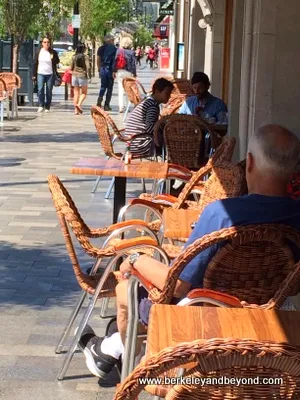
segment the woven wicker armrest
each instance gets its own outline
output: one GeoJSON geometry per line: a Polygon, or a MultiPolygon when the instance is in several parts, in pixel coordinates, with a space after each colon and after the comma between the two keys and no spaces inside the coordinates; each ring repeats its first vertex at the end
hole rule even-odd
{"type": "Polygon", "coordinates": [[[242,305],[240,301],[237,297],[232,296],[225,293],[219,292],[213,290],[205,289],[194,289],[187,294],[187,299],[191,300],[198,299],[203,302],[207,301],[212,300],[216,303],[220,303],[220,305],[224,305],[232,307],[237,307],[241,309],[242,305]]]}

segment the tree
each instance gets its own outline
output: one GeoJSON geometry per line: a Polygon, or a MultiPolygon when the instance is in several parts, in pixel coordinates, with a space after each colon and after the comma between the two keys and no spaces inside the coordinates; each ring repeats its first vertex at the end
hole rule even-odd
{"type": "Polygon", "coordinates": [[[38,16],[41,11],[43,4],[42,0],[0,0],[0,8],[2,13],[4,25],[4,30],[10,34],[14,39],[13,56],[13,72],[17,72],[17,63],[19,52],[20,46],[23,42],[28,36],[31,29],[32,24],[37,20],[38,16]]]}
{"type": "Polygon", "coordinates": [[[61,33],[61,23],[63,19],[70,17],[75,0],[48,0],[43,2],[43,8],[38,17],[36,22],[32,28],[35,35],[47,36],[52,39],[55,39],[59,37],[61,33]]]}
{"type": "Polygon", "coordinates": [[[149,29],[143,25],[140,25],[137,31],[135,32],[134,37],[135,45],[138,46],[145,47],[145,46],[153,44],[154,40],[153,39],[152,33],[153,34],[152,30],[149,29]]]}
{"type": "Polygon", "coordinates": [[[103,36],[108,28],[107,24],[111,22],[114,25],[119,22],[123,22],[127,20],[128,11],[130,7],[130,0],[81,0],[80,5],[80,12],[82,20],[81,32],[83,36],[88,37],[92,39],[103,36]]]}

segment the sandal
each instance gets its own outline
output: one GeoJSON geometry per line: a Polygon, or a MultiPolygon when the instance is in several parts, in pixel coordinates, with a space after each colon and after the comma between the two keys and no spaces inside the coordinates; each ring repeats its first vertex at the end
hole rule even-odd
{"type": "Polygon", "coordinates": [[[82,114],[83,112],[82,108],[80,106],[76,105],[75,107],[79,114],[82,114]]]}

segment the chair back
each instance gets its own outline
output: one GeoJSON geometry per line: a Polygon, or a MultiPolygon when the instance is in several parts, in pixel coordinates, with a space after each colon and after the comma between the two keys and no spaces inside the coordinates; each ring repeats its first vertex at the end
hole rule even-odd
{"type": "MultiPolygon", "coordinates": [[[[246,194],[246,180],[244,172],[242,168],[227,161],[221,158],[222,162],[220,160],[217,162],[208,162],[206,166],[202,168],[194,174],[190,180],[185,186],[178,197],[177,202],[173,204],[173,208],[182,208],[192,190],[206,175],[211,174],[203,186],[203,187],[199,202],[194,204],[195,209],[199,210],[200,215],[206,206],[213,201],[227,198],[240,196],[246,194]]],[[[228,157],[230,157],[230,150],[228,153],[228,157]]],[[[231,146],[227,147],[231,150],[231,146]]],[[[228,142],[231,144],[234,142],[228,142]]]]}
{"type": "Polygon", "coordinates": [[[293,255],[290,248],[290,244],[294,242],[298,247],[300,244],[300,233],[292,228],[285,226],[282,232],[277,225],[263,226],[258,225],[248,229],[247,228],[218,251],[209,264],[206,270],[204,278],[204,288],[212,289],[234,295],[240,299],[250,303],[263,304],[269,301],[274,295],[295,264],[293,255]]]}
{"type": "Polygon", "coordinates": [[[199,169],[199,167],[203,161],[204,134],[202,128],[197,122],[196,118],[192,116],[182,115],[173,115],[172,118],[168,119],[163,132],[164,142],[166,148],[167,160],[170,163],[177,164],[190,169],[199,169]]]}
{"type": "Polygon", "coordinates": [[[108,119],[104,113],[105,113],[101,108],[97,106],[93,106],[91,109],[91,114],[96,128],[101,145],[104,152],[106,156],[111,157],[118,159],[122,158],[114,152],[114,146],[113,148],[112,138],[109,130],[108,119]]]}
{"type": "MultiPolygon", "coordinates": [[[[94,235],[90,228],[85,224],[72,198],[63,184],[57,176],[53,175],[48,175],[48,181],[49,189],[52,197],[66,245],[67,250],[72,264],[75,276],[79,284],[82,288],[90,293],[93,293],[93,289],[87,275],[82,271],[75,249],[69,229],[70,227],[84,251],[93,258],[96,257],[92,249],[89,237],[99,237],[105,234],[109,230],[106,228],[94,235]]],[[[112,251],[110,255],[115,255],[112,251]]],[[[100,248],[98,253],[101,253],[100,248]]]]}
{"type": "Polygon", "coordinates": [[[182,78],[176,78],[172,80],[172,82],[174,86],[173,94],[180,95],[184,95],[188,96],[195,95],[193,91],[192,86],[189,80],[182,78]]]}
{"type": "Polygon", "coordinates": [[[222,164],[216,164],[212,166],[211,175],[205,183],[204,188],[199,201],[197,210],[198,209],[201,214],[205,207],[209,204],[214,201],[228,198],[241,196],[246,193],[246,178],[244,172],[240,167],[229,162],[223,161],[222,164]]]}
{"type": "MultiPolygon", "coordinates": [[[[225,228],[203,236],[185,248],[175,260],[169,270],[165,286],[162,291],[155,290],[149,293],[150,298],[155,302],[169,304],[174,296],[174,292],[178,278],[188,263],[196,256],[209,247],[218,245],[222,246],[217,252],[206,269],[204,277],[204,288],[226,293],[237,297],[242,301],[259,305],[264,304],[270,300],[281,286],[283,281],[294,268],[295,263],[291,248],[291,244],[295,247],[300,248],[300,232],[294,228],[280,224],[262,224],[225,228]]],[[[299,289],[299,282],[294,289],[296,293],[299,289]]]]}
{"type": "Polygon", "coordinates": [[[6,85],[6,89],[10,98],[13,94],[13,91],[17,89],[21,88],[22,81],[19,75],[18,75],[14,73],[6,72],[1,72],[0,74],[0,78],[4,80],[6,85]]]}
{"type": "MultiPolygon", "coordinates": [[[[222,339],[216,338],[205,341],[201,340],[185,343],[181,343],[173,347],[167,348],[153,355],[137,366],[133,372],[120,384],[113,400],[135,400],[149,381],[154,378],[175,377],[173,369],[184,368],[185,382],[166,386],[159,385],[159,389],[167,389],[159,397],[164,395],[166,399],[179,400],[185,399],[202,400],[218,400],[249,399],[253,400],[270,399],[298,399],[300,395],[300,349],[285,343],[270,341],[259,341],[251,339],[229,338],[222,339]],[[268,379],[273,382],[274,377],[279,378],[278,384],[257,384],[257,377],[268,379]],[[248,380],[247,384],[236,385],[232,383],[239,381],[248,380]],[[210,381],[214,384],[206,384],[210,381]],[[221,379],[225,377],[229,380],[221,379]]],[[[149,388],[153,388],[152,384],[149,388]]]]}
{"type": "Polygon", "coordinates": [[[124,78],[122,82],[124,90],[128,98],[129,102],[135,105],[139,104],[143,99],[143,97],[139,89],[139,85],[136,79],[135,78],[127,77],[129,78],[124,78]]]}
{"type": "Polygon", "coordinates": [[[180,108],[181,106],[187,98],[187,97],[189,97],[184,94],[172,93],[170,98],[167,104],[164,105],[162,109],[161,114],[162,117],[172,114],[176,114],[180,108]]]}
{"type": "Polygon", "coordinates": [[[94,108],[96,109],[98,114],[102,115],[105,119],[108,125],[110,135],[113,135],[120,136],[120,132],[117,126],[114,121],[111,117],[103,108],[96,106],[92,108],[94,108]]]}
{"type": "Polygon", "coordinates": [[[5,80],[4,81],[1,77],[0,79],[0,101],[1,101],[6,98],[7,94],[7,89],[6,85],[5,80]]]}

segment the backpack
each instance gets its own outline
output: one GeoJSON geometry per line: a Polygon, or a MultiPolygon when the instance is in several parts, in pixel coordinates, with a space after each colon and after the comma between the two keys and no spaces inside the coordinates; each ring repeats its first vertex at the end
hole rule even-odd
{"type": "Polygon", "coordinates": [[[117,54],[115,66],[116,70],[123,69],[124,69],[127,63],[126,64],[125,51],[122,49],[120,49],[117,54]]]}
{"type": "Polygon", "coordinates": [[[86,69],[85,55],[83,54],[78,54],[74,56],[74,66],[80,68],[86,69]]]}

